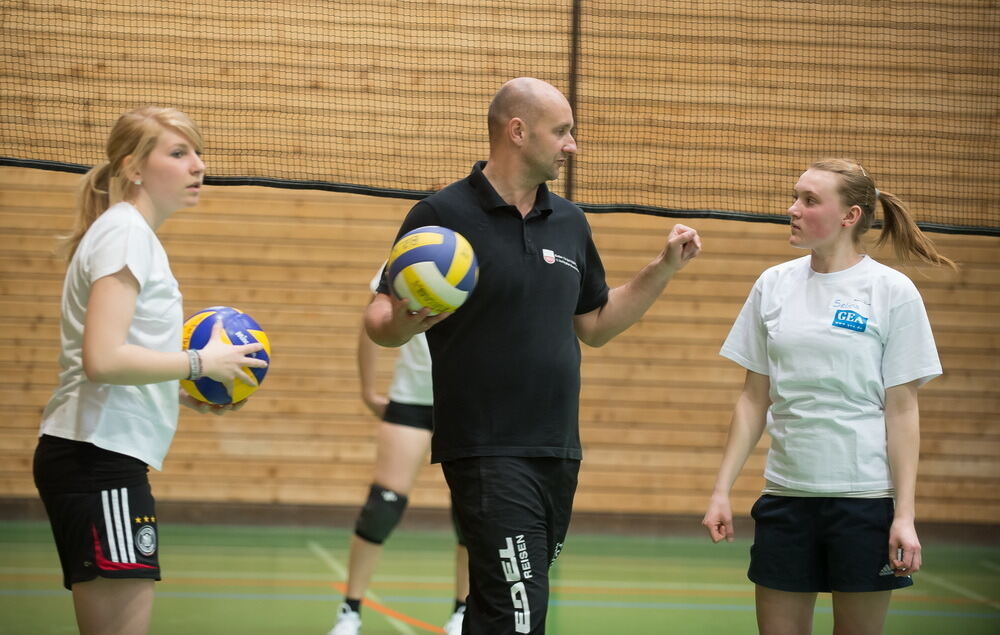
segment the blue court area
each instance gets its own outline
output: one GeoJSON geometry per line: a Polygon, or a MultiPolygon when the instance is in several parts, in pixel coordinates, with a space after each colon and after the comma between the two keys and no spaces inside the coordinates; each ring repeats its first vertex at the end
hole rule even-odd
{"type": "MultiPolygon", "coordinates": [[[[164,581],[158,584],[152,631],[154,635],[227,634],[324,634],[329,628],[343,589],[350,531],[344,529],[168,525],[160,530],[164,581]]],[[[653,538],[571,534],[555,567],[548,632],[559,635],[755,634],[752,586],[745,578],[749,541],[712,545],[705,537],[653,538]]],[[[925,567],[914,587],[895,593],[885,633],[902,635],[986,635],[1000,632],[1000,548],[925,541],[925,567]]],[[[412,635],[437,632],[451,611],[453,536],[446,532],[400,531],[388,544],[364,611],[364,635],[412,635]]],[[[25,635],[76,633],[70,594],[62,589],[57,557],[47,523],[0,521],[0,634],[25,635]]],[[[829,633],[833,621],[828,597],[820,597],[814,633],[829,633]]]]}

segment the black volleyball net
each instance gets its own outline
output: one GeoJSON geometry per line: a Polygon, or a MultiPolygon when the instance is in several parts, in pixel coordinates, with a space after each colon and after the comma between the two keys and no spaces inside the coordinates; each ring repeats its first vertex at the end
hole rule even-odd
{"type": "Polygon", "coordinates": [[[329,189],[414,199],[467,173],[473,161],[486,157],[486,107],[495,90],[508,78],[525,75],[546,79],[564,91],[575,107],[580,154],[554,187],[591,211],[629,211],[677,216],[776,221],[782,218],[795,177],[812,161],[832,155],[857,159],[873,174],[879,187],[908,201],[925,230],[1000,234],[1000,133],[997,104],[1000,99],[1000,15],[993,2],[790,2],[755,0],[682,2],[493,0],[217,1],[154,3],[24,0],[0,3],[0,163],[76,171],[99,161],[104,137],[119,113],[144,104],[176,106],[191,115],[205,130],[210,182],[329,189]]]}

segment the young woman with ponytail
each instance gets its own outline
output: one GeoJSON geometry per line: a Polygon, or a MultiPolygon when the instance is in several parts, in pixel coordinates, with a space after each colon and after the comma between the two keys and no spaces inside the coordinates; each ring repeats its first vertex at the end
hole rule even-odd
{"type": "Polygon", "coordinates": [[[208,407],[180,392],[178,379],[208,376],[231,387],[236,377],[252,383],[254,379],[240,367],[265,367],[266,362],[246,356],[262,348],[260,344],[233,346],[222,341],[218,324],[211,342],[199,351],[181,351],[182,299],[156,231],[175,211],[197,203],[204,174],[201,133],[188,117],[174,109],[146,107],[122,115],[114,126],[106,144],[107,161],[93,168],[82,180],[75,228],[60,244],[68,263],[61,303],[61,344],[59,384],[43,413],[34,461],[34,480],[47,510],[64,574],[64,584],[72,593],[80,633],[140,634],[149,631],[154,581],[159,579],[157,515],[147,476],[149,466],[160,469],[176,428],[180,403],[201,411],[222,414],[235,407],[208,407]]]}
{"type": "Polygon", "coordinates": [[[927,314],[917,289],[905,275],[870,258],[862,243],[862,235],[872,227],[880,202],[884,217],[878,245],[891,242],[899,259],[955,267],[922,233],[899,198],[879,190],[866,170],[851,160],[832,159],[816,162],[797,180],[790,209],[790,245],[811,251],[809,255],[769,268],[758,278],[720,353],[747,369],[744,386],[736,404],[720,470],[703,523],[714,542],[734,539],[729,491],[766,428],[772,439],[765,469],[765,489],[751,511],[756,527],[748,576],[756,585],[757,624],[762,635],[810,634],[817,592],[832,592],[835,631],[863,635],[881,633],[893,589],[909,586],[921,565],[921,548],[914,525],[919,436],[918,387],[942,373],[927,314]]]}

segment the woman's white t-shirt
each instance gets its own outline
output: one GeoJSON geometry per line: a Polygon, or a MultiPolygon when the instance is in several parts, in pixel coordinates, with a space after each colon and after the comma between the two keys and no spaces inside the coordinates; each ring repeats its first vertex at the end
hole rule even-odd
{"type": "MultiPolygon", "coordinates": [[[[431,374],[431,359],[425,333],[417,333],[406,343],[399,347],[399,353],[396,359],[393,377],[388,396],[391,401],[402,404],[433,406],[433,386],[431,374]]],[[[383,274],[381,269],[370,283],[370,289],[375,293],[383,274]]]]}
{"type": "Polygon", "coordinates": [[[913,381],[924,383],[942,373],[929,321],[919,291],[905,275],[866,256],[847,270],[824,274],[811,270],[810,255],[769,268],[758,278],[720,353],[753,372],[769,376],[771,405],[767,428],[772,439],[765,470],[765,479],[784,488],[821,493],[845,493],[880,490],[891,491],[892,482],[887,455],[884,405],[885,389],[913,381]]]}
{"type": "Polygon", "coordinates": [[[104,449],[134,457],[159,470],[177,427],[179,382],[175,380],[143,385],[113,385],[90,382],[84,375],[82,359],[83,331],[92,283],[127,267],[139,283],[140,289],[126,342],[157,351],[180,352],[183,317],[182,298],[165,252],[154,231],[133,205],[123,202],[111,207],[98,217],[83,237],[69,265],[64,282],[61,310],[61,344],[59,384],[43,413],[40,434],[91,443],[104,449]]]}

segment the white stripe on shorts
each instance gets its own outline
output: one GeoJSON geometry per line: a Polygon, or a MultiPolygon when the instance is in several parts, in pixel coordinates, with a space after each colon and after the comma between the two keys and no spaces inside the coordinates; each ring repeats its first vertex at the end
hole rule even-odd
{"type": "Polygon", "coordinates": [[[112,512],[112,517],[114,521],[115,529],[114,535],[118,544],[120,562],[130,562],[127,553],[123,534],[121,513],[120,511],[119,490],[111,490],[112,512]]]}
{"type": "Polygon", "coordinates": [[[108,538],[108,543],[110,552],[109,554],[111,562],[120,562],[113,534],[113,524],[111,520],[111,513],[109,501],[109,490],[102,490],[101,492],[103,513],[105,522],[105,533],[108,538]]]}
{"type": "Polygon", "coordinates": [[[124,530],[127,546],[127,553],[129,558],[129,562],[136,563],[136,559],[133,538],[133,533],[131,530],[131,517],[128,498],[128,492],[127,488],[121,488],[122,515],[124,524],[124,530]]]}
{"type": "Polygon", "coordinates": [[[126,487],[118,490],[102,490],[102,504],[105,523],[105,528],[112,562],[135,563],[134,545],[130,529],[130,512],[128,504],[128,492],[126,487]]]}

